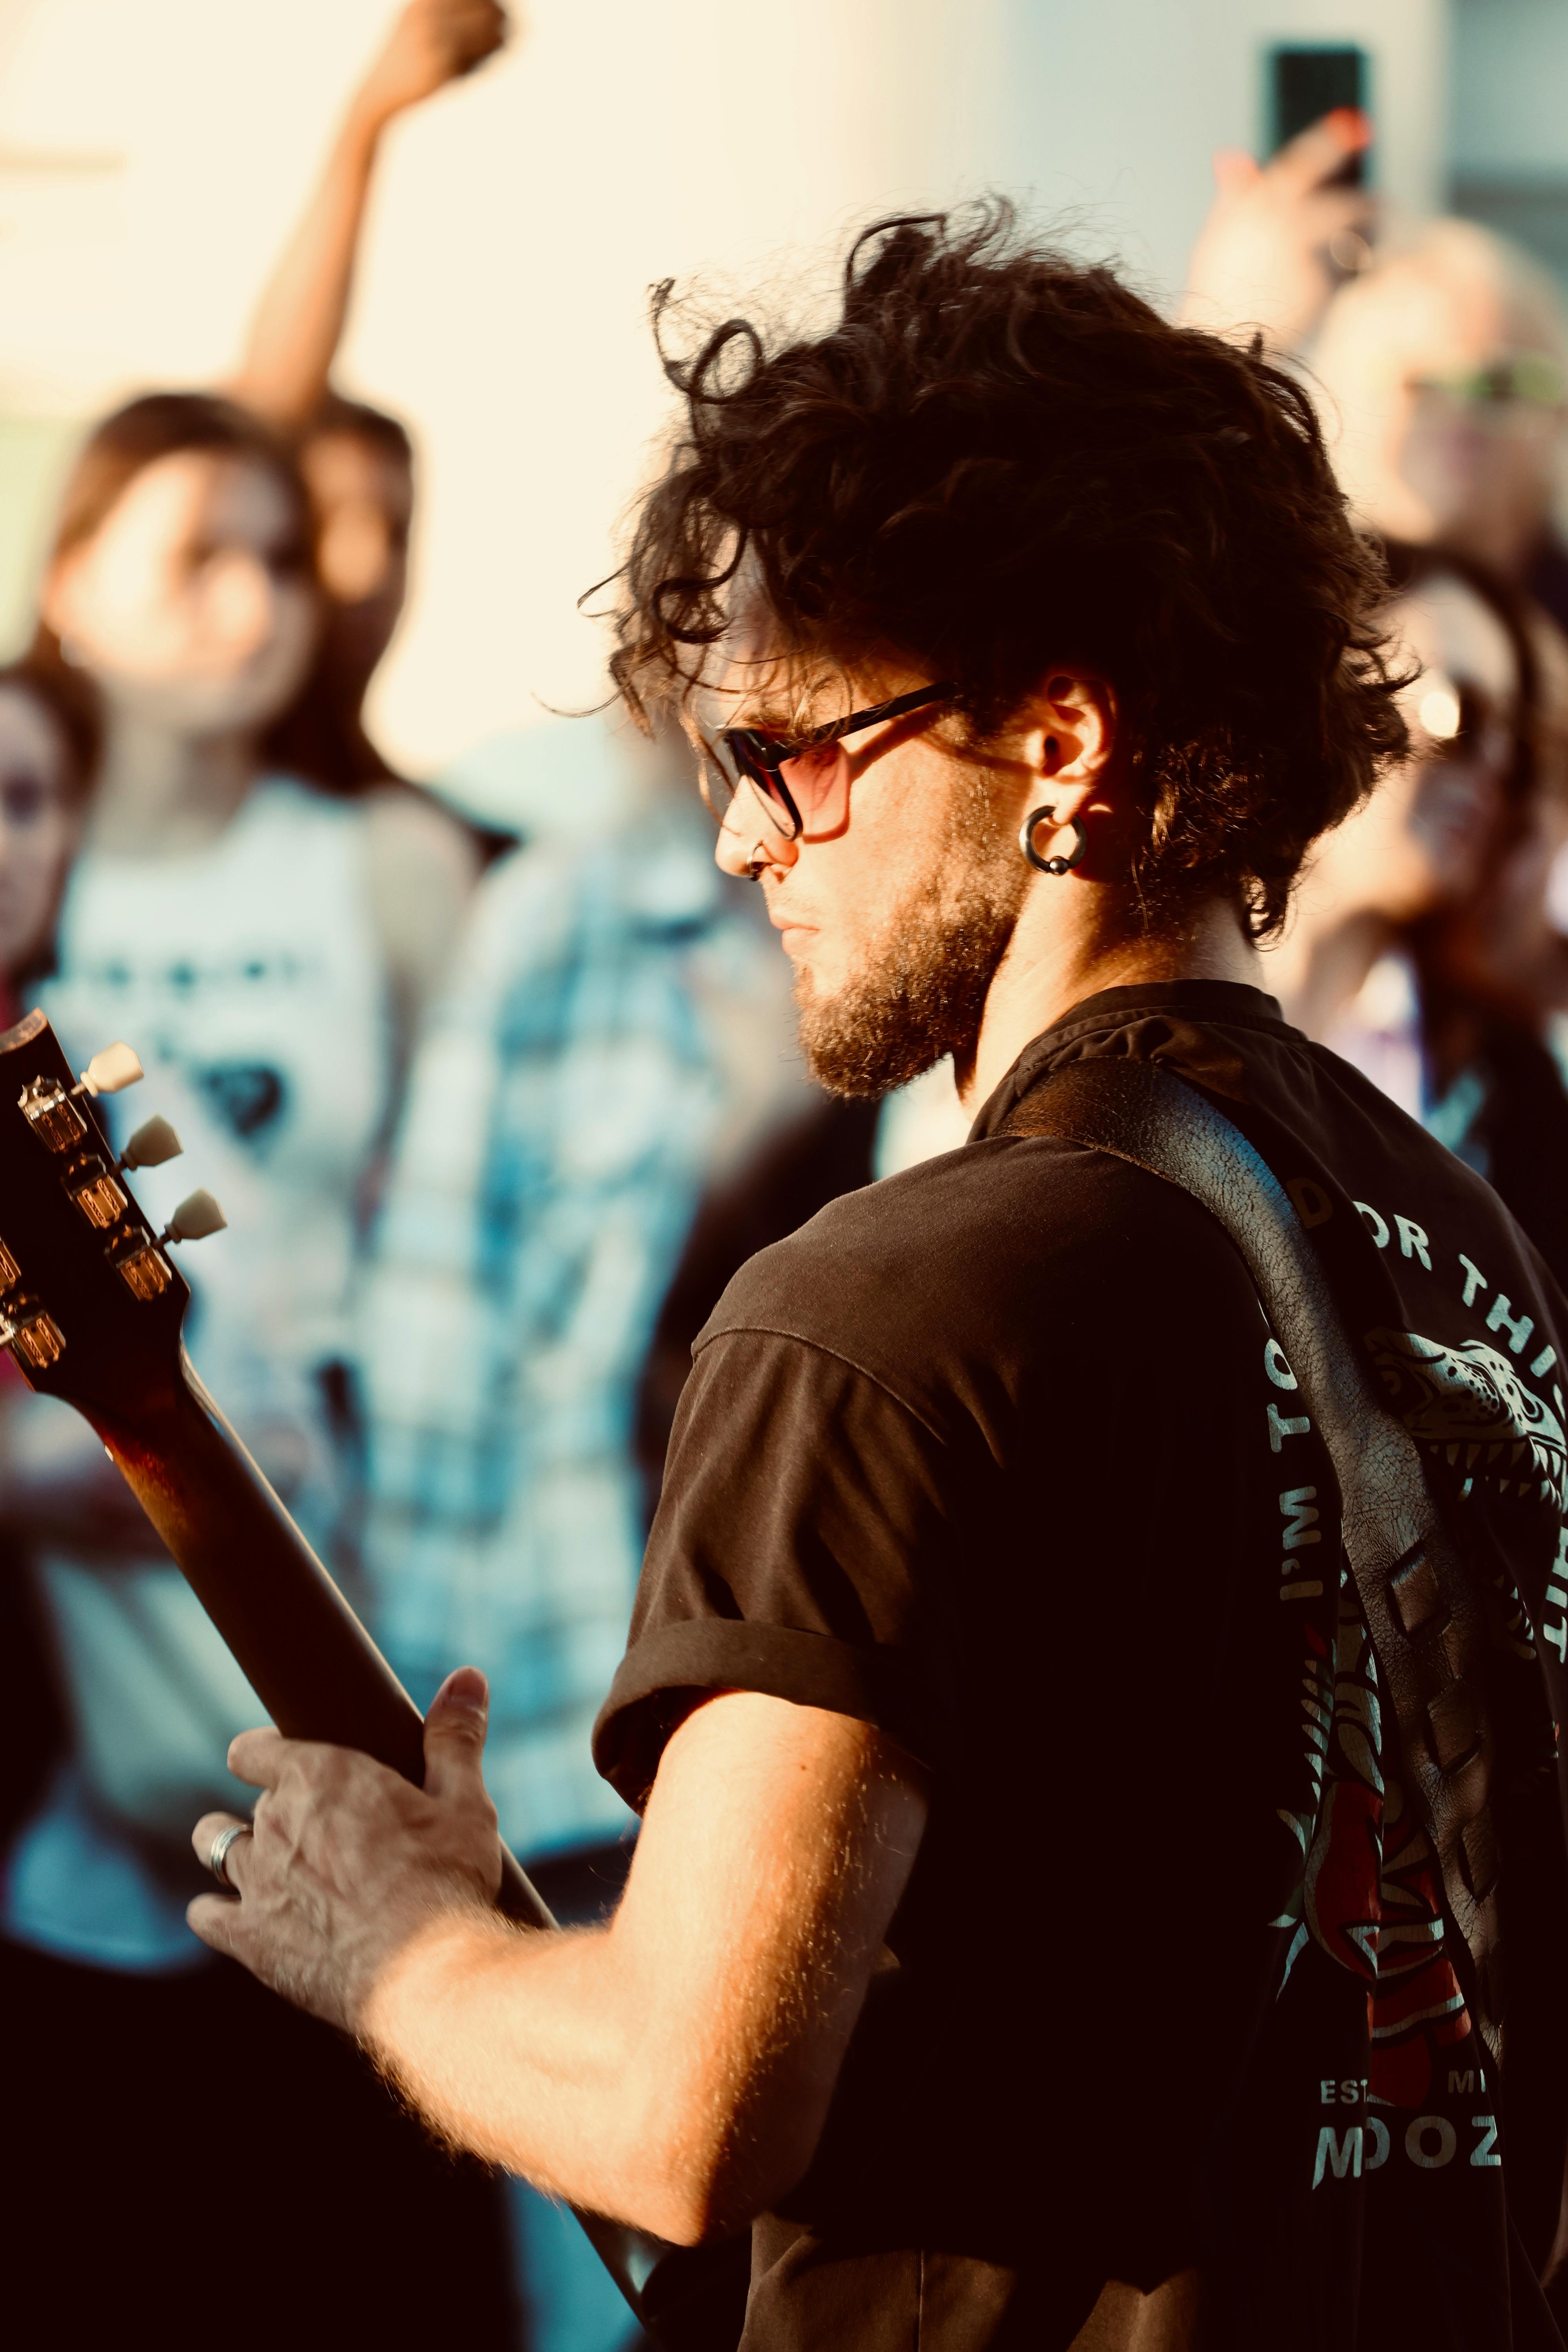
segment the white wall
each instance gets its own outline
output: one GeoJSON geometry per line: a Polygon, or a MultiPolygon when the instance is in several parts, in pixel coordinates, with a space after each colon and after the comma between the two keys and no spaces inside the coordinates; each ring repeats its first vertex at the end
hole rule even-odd
{"type": "Polygon", "coordinates": [[[1264,52],[1275,43],[1359,44],[1373,57],[1372,100],[1379,131],[1374,173],[1386,202],[1398,211],[1425,212],[1440,204],[1446,177],[1447,0],[1004,0],[1010,67],[1005,129],[1007,168],[1016,183],[1031,183],[1041,209],[1088,207],[1088,227],[1128,257],[1156,293],[1174,289],[1213,192],[1208,158],[1222,144],[1254,149],[1266,133],[1264,52]]]}
{"type": "MultiPolygon", "coordinates": [[[[573,600],[611,563],[616,521],[638,481],[666,404],[646,333],[646,287],[670,273],[805,299],[847,225],[897,205],[936,203],[987,184],[1015,186],[1049,215],[1079,207],[1089,243],[1123,250],[1154,289],[1173,287],[1207,199],[1209,151],[1258,137],[1262,46],[1268,38],[1358,38],[1376,53],[1384,182],[1407,205],[1430,204],[1439,186],[1445,18],[1434,0],[534,0],[532,28],[515,52],[398,129],[378,194],[343,371],[351,386],[407,415],[421,439],[425,498],[415,604],[379,689],[378,717],[390,743],[415,766],[437,766],[470,742],[595,693],[603,643],[573,600]]],[[[0,0],[0,529],[20,533],[47,436],[34,419],[83,415],[148,383],[214,378],[234,359],[255,291],[305,192],[333,120],[394,0],[0,0]]]]}
{"type": "Polygon", "coordinates": [[[1568,8],[1563,0],[1457,0],[1454,27],[1454,89],[1453,162],[1457,173],[1481,178],[1560,177],[1568,173],[1568,8]]]}

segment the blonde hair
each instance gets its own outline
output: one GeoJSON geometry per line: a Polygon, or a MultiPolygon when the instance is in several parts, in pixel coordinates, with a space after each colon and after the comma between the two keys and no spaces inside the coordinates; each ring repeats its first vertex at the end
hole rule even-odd
{"type": "Polygon", "coordinates": [[[1310,362],[1325,436],[1352,507],[1395,536],[1423,536],[1413,517],[1400,509],[1392,443],[1394,425],[1415,378],[1476,365],[1482,353],[1541,353],[1568,371],[1568,310],[1551,274],[1520,248],[1477,223],[1440,217],[1380,252],[1365,273],[1341,287],[1330,305],[1310,362]]]}

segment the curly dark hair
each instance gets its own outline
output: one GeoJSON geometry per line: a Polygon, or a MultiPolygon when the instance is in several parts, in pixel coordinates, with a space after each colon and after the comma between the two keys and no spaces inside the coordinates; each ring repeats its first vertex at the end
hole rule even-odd
{"type": "Polygon", "coordinates": [[[809,672],[895,653],[932,678],[955,678],[972,740],[997,729],[1055,663],[1081,663],[1112,687],[1145,824],[1133,875],[1150,920],[1198,894],[1232,894],[1259,936],[1277,927],[1306,847],[1354,806],[1405,739],[1377,613],[1387,589],[1376,551],[1352,529],[1307,393],[1260,353],[1167,321],[1111,274],[1024,240],[1009,205],[994,198],[958,214],[886,218],[858,237],[844,269],[841,316],[826,333],[772,347],[745,319],[719,324],[686,362],[668,352],[668,283],[653,297],[660,356],[687,411],[663,475],[640,505],[620,583],[613,676],[635,715],[689,698],[742,598],[761,591],[776,650],[809,672]]]}

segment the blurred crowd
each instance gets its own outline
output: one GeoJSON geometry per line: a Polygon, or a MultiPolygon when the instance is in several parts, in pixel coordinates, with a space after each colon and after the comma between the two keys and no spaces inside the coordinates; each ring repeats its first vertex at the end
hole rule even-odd
{"type": "MultiPolygon", "coordinates": [[[[222,1198],[229,1229],[188,1255],[192,1359],[422,1705],[455,1661],[481,1664],[494,1693],[488,1772],[506,1834],[563,1919],[590,1919],[616,1899],[635,1824],[590,1765],[588,1728],[619,1657],[647,1522],[691,1342],[735,1265],[837,1193],[962,1140],[965,1127],[943,1071],[883,1105],[831,1101],[807,1084],[793,1049],[786,971],[752,892],[718,874],[687,742],[592,719],[543,730],[518,833],[471,823],[455,794],[400,776],[366,726],[364,697],[402,609],[418,478],[408,432],[332,383],[363,216],[387,123],[500,48],[509,29],[496,0],[411,0],[350,108],[305,216],[258,303],[243,362],[223,387],[149,392],[85,437],[59,506],[29,651],[0,674],[0,988],[8,1018],[39,1003],[75,1058],[126,1037],[187,1155],[137,1180],[158,1216],[197,1180],[222,1198]]],[[[333,2038],[206,1954],[184,1927],[193,1821],[246,1798],[221,1768],[228,1738],[263,1712],[82,1422],[25,1389],[0,1356],[0,1579],[11,1746],[0,1896],[0,1990],[14,2097],[34,2159],[11,2216],[25,2264],[58,2282],[91,2235],[103,2322],[168,2301],[197,2247],[242,2227],[268,2254],[246,2309],[300,2341],[460,2324],[478,2341],[589,2352],[624,2341],[626,2316],[563,2215],[438,2153],[333,2038]],[[246,2113],[247,2174],[212,2177],[210,2116],[246,2113]],[[300,2144],[320,2171],[300,2221],[300,2144]]],[[[1265,163],[1227,153],[1184,301],[1189,324],[1263,340],[1315,389],[1354,509],[1383,542],[1405,663],[1412,755],[1316,854],[1264,976],[1292,1020],[1350,1058],[1492,1184],[1568,1283],[1568,554],[1554,522],[1568,407],[1568,320],[1552,279],[1487,231],[1456,220],[1395,229],[1350,173],[1371,126],[1342,110],[1265,163]]]]}
{"type": "Polygon", "coordinates": [[[1409,682],[1405,694],[1415,754],[1312,857],[1284,938],[1265,959],[1265,981],[1301,1028],[1347,1056],[1496,1188],[1561,1279],[1567,1267],[1568,951],[1558,922],[1568,916],[1568,561],[1558,530],[1568,398],[1568,320],[1555,282],[1528,257],[1473,223],[1446,218],[1383,231],[1373,196],[1350,177],[1372,125],[1348,109],[1325,119],[1264,167],[1241,155],[1216,158],[1217,198],[1191,267],[1185,317],[1224,332],[1261,332],[1274,351],[1301,364],[1318,399],[1352,510],[1383,543],[1409,682]]]}

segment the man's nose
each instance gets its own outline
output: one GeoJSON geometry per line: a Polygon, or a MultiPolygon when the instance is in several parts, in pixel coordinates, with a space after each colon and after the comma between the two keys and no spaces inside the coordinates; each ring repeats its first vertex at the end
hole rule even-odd
{"type": "Polygon", "coordinates": [[[752,876],[762,863],[792,866],[797,855],[796,844],[784,834],[749,782],[744,782],[737,792],[723,818],[715,849],[716,862],[724,872],[736,876],[752,876]]]}

